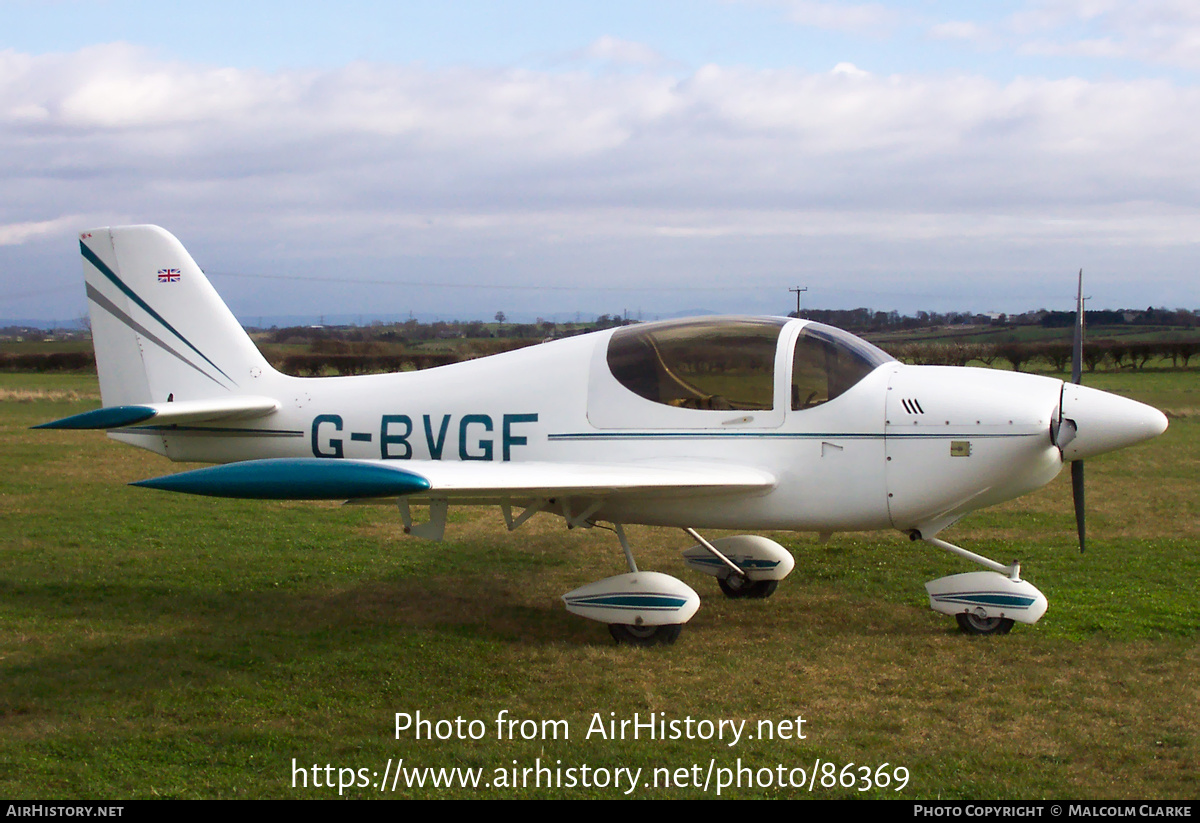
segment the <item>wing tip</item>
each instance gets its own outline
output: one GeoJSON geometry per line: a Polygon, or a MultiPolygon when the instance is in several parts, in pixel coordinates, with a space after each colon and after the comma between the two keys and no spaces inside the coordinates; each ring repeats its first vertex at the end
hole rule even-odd
{"type": "Polygon", "coordinates": [[[132,482],[134,486],[206,496],[245,499],[306,500],[342,500],[363,498],[404,496],[431,490],[432,486],[428,479],[412,471],[379,463],[316,458],[269,458],[209,467],[132,482]]]}
{"type": "Polygon", "coordinates": [[[106,407],[70,416],[31,427],[33,429],[58,429],[77,430],[110,429],[120,428],[144,422],[154,417],[158,412],[150,406],[127,405],[121,406],[106,407]]]}

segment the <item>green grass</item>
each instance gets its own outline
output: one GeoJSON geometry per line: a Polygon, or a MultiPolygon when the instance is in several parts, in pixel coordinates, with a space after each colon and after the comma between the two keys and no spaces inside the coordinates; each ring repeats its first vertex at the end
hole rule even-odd
{"type": "MultiPolygon", "coordinates": [[[[702,767],[812,767],[814,761],[908,769],[907,788],[863,793],[908,798],[1195,798],[1198,755],[1200,540],[1200,403],[1193,374],[1165,371],[1084,376],[1088,384],[1150,401],[1172,414],[1169,432],[1148,445],[1087,462],[1090,548],[1078,554],[1066,475],[1043,491],[965,519],[946,538],[999,559],[1021,558],[1026,576],[1049,596],[1051,610],[1036,627],[1018,626],[1009,637],[968,639],[927,608],[923,581],[975,567],[891,533],[838,535],[824,545],[805,535],[775,535],[796,552],[797,570],[768,601],[726,601],[711,582],[681,570],[677,552],[690,542],[676,530],[630,528],[640,566],[680,575],[700,592],[705,602],[675,647],[646,650],[613,646],[603,626],[567,614],[557,598],[571,588],[624,570],[615,538],[601,529],[570,533],[545,515],[509,534],[495,510],[456,510],[443,544],[404,539],[396,512],[386,507],[214,500],[159,494],[124,484],[179,468],[94,433],[30,431],[28,426],[98,406],[95,377],[0,374],[0,525],[0,796],[15,798],[241,797],[328,798],[338,789],[311,788],[311,765],[383,771],[390,757],[414,766],[504,768],[562,761],[561,767],[702,767]],[[804,741],[584,740],[596,712],[606,720],[663,711],[668,719],[806,720],[804,741]],[[419,710],[428,718],[485,720],[483,741],[395,739],[394,714],[419,710]],[[570,740],[496,740],[494,721],[501,709],[518,719],[569,721],[570,740]],[[309,770],[310,788],[292,788],[292,758],[309,770]]],[[[574,788],[386,791],[383,796],[621,797],[617,788],[574,788]]],[[[744,797],[807,797],[801,788],[741,788],[725,794],[744,797]]],[[[636,797],[712,797],[716,790],[639,788],[636,797]]],[[[855,790],[817,786],[816,797],[860,796],[855,790]]],[[[380,796],[356,787],[347,796],[380,796]]]]}

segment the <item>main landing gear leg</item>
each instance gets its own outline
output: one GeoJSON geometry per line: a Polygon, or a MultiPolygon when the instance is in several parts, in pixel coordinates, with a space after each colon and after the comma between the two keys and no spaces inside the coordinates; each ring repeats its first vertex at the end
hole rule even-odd
{"type": "Polygon", "coordinates": [[[622,524],[618,523],[614,523],[614,530],[617,535],[626,558],[627,564],[631,573],[637,573],[638,569],[625,533],[622,524]]]}
{"type": "MultiPolygon", "coordinates": [[[[681,632],[682,624],[670,624],[656,626],[609,623],[610,634],[617,644],[626,643],[630,645],[647,647],[660,644],[669,645],[674,643],[681,632]]],[[[614,529],[622,547],[630,573],[638,573],[638,568],[622,525],[614,522],[614,529]]]]}
{"type": "MultiPolygon", "coordinates": [[[[626,643],[630,645],[647,647],[660,644],[671,645],[678,639],[682,629],[682,623],[659,625],[640,625],[620,623],[609,623],[610,634],[617,644],[626,643]]],[[[614,528],[626,558],[630,573],[635,574],[639,572],[622,524],[614,522],[614,528]]]]}

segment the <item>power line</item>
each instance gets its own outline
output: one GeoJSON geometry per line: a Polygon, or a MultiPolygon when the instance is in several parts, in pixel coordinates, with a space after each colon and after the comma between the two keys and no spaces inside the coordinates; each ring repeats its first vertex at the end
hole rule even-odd
{"type": "MultiPolygon", "coordinates": [[[[484,289],[514,291],[562,291],[585,292],[603,291],[624,293],[629,292],[686,292],[702,290],[707,291],[744,291],[748,288],[743,282],[719,286],[684,286],[640,287],[561,285],[524,285],[485,283],[441,283],[414,281],[335,277],[255,274],[213,271],[204,273],[211,277],[227,277],[251,279],[284,280],[346,284],[379,285],[395,287],[410,287],[477,290],[484,289]]],[[[769,287],[759,286],[764,289],[769,287]]]]}
{"type": "MultiPolygon", "coordinates": [[[[26,298],[58,293],[74,288],[75,284],[66,285],[12,294],[3,294],[3,301],[14,301],[26,298]]],[[[82,295],[82,290],[78,293],[82,295]]]]}

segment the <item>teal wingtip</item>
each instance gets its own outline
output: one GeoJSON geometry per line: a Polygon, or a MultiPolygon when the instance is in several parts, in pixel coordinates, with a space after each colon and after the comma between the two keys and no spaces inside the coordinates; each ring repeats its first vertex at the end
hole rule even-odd
{"type": "Polygon", "coordinates": [[[341,500],[361,498],[402,496],[430,490],[432,486],[426,478],[412,471],[384,464],[313,458],[272,458],[215,466],[137,481],[129,485],[206,496],[247,499],[304,500],[341,500]]]}
{"type": "Polygon", "coordinates": [[[30,427],[34,429],[56,429],[79,430],[122,428],[148,420],[157,414],[156,410],[148,406],[127,405],[101,408],[30,427]]]}

